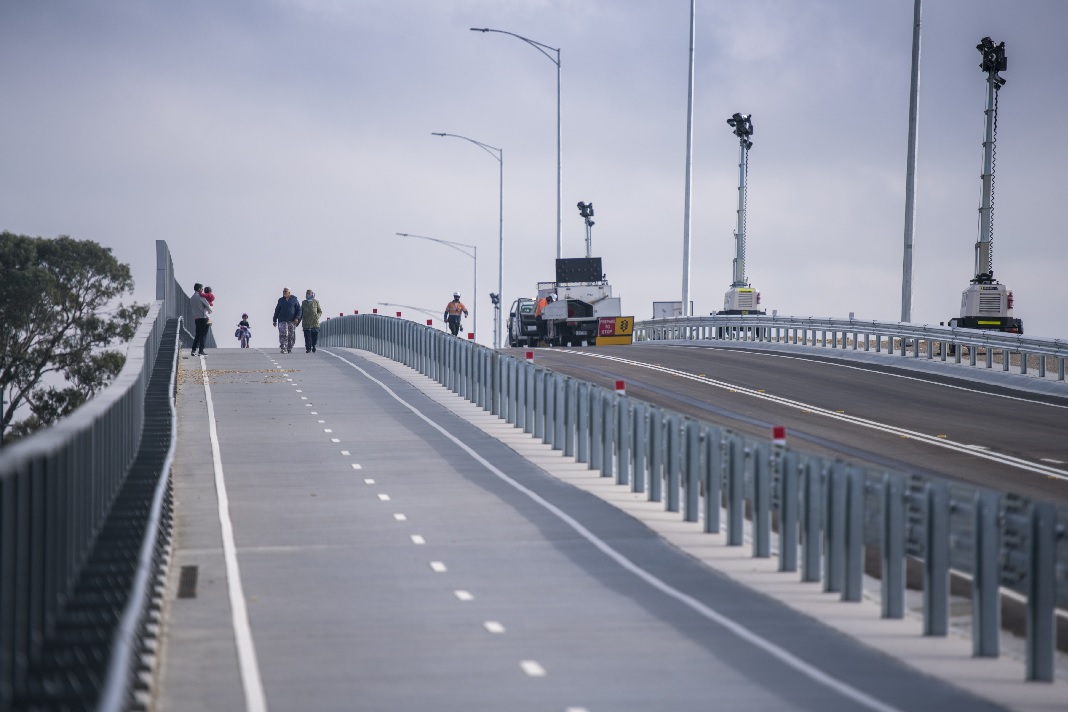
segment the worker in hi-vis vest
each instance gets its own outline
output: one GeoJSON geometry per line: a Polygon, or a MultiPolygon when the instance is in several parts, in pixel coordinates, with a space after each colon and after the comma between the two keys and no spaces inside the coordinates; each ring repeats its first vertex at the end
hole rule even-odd
{"type": "Polygon", "coordinates": [[[460,293],[454,293],[452,301],[447,304],[444,314],[444,318],[453,336],[458,334],[461,324],[461,315],[465,317],[468,316],[468,310],[460,300],[460,293]]]}
{"type": "Polygon", "coordinates": [[[539,299],[536,305],[534,313],[537,325],[539,338],[543,339],[547,338],[548,334],[547,325],[542,314],[545,307],[556,300],[556,294],[549,294],[539,299]]]}

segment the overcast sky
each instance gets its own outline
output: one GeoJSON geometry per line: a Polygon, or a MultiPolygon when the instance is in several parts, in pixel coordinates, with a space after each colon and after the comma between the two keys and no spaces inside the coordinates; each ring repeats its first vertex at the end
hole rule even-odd
{"type": "MultiPolygon", "coordinates": [[[[534,293],[537,281],[553,279],[556,248],[556,66],[533,48],[508,35],[470,32],[470,26],[506,30],[562,50],[563,256],[585,256],[584,226],[575,206],[580,199],[596,205],[593,245],[626,315],[650,319],[653,302],[682,298],[689,0],[0,0],[0,229],[47,238],[62,234],[99,241],[132,267],[140,302],[154,299],[155,239],[167,240],[181,285],[210,284],[217,293],[214,333],[221,346],[237,346],[232,327],[247,310],[258,347],[277,343],[269,321],[282,287],[315,290],[327,314],[367,312],[383,301],[441,312],[455,289],[478,311],[479,342],[492,343],[492,312],[488,296],[498,281],[498,162],[472,143],[430,133],[453,132],[503,149],[504,293],[506,302],[534,293]],[[394,235],[397,231],[478,245],[478,297],[472,294],[472,260],[443,245],[394,235]]],[[[779,315],[846,317],[894,321],[900,317],[907,131],[913,0],[698,0],[693,149],[692,295],[698,315],[718,310],[731,283],[737,192],[737,141],[725,121],[733,112],[752,113],[755,127],[749,177],[747,277],[779,315]]],[[[913,321],[934,324],[958,315],[961,292],[972,276],[980,199],[985,78],[975,46],[984,35],[1006,43],[1008,66],[1000,95],[993,258],[996,278],[1014,291],[1027,334],[1068,337],[1068,239],[1063,226],[1068,183],[1068,2],[1057,0],[926,0],[923,17],[913,321]]]]}

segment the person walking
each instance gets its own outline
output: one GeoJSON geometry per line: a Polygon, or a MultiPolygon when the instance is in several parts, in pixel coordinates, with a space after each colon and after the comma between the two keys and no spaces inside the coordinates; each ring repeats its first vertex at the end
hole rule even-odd
{"type": "Polygon", "coordinates": [[[279,334],[280,353],[291,353],[295,340],[295,330],[301,319],[301,303],[296,296],[291,294],[289,288],[283,288],[282,295],[277,302],[273,317],[273,324],[277,327],[279,334]]]}
{"type": "Polygon", "coordinates": [[[453,336],[458,334],[461,324],[461,315],[465,317],[468,316],[468,311],[460,300],[460,294],[454,291],[453,300],[447,304],[444,314],[444,318],[453,336]]]}
{"type": "Polygon", "coordinates": [[[190,306],[194,322],[194,336],[191,349],[191,356],[196,356],[199,347],[201,356],[205,356],[204,347],[210,325],[209,315],[213,312],[209,302],[203,295],[203,287],[202,283],[195,283],[194,292],[190,297],[190,306]]]}
{"type": "Polygon", "coordinates": [[[305,299],[301,305],[301,314],[303,326],[304,341],[307,353],[315,353],[319,335],[322,310],[314,291],[307,289],[305,299]]]}

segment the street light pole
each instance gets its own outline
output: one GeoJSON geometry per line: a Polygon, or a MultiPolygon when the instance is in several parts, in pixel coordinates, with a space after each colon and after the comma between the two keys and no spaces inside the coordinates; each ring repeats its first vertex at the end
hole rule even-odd
{"type": "Polygon", "coordinates": [[[470,30],[486,33],[491,32],[509,35],[518,39],[535,48],[556,65],[557,71],[557,207],[556,255],[557,259],[563,258],[562,249],[562,145],[561,122],[561,50],[511,32],[488,28],[470,28],[470,30]],[[555,52],[555,59],[547,51],[555,52]]]}
{"type": "Polygon", "coordinates": [[[472,316],[472,320],[475,325],[471,332],[475,333],[477,341],[477,246],[425,236],[405,233],[397,232],[397,236],[409,237],[427,240],[448,246],[467,256],[472,258],[474,262],[473,273],[473,293],[476,297],[473,303],[472,316]],[[465,248],[469,248],[472,252],[467,252],[465,248]]]}
{"type": "MultiPolygon", "coordinates": [[[[465,136],[448,133],[432,132],[434,136],[459,138],[476,145],[485,151],[499,162],[499,236],[498,269],[498,298],[494,314],[494,349],[500,348],[501,342],[501,317],[503,286],[503,149],[492,146],[465,136]]],[[[477,292],[474,297],[477,305],[477,292]]]]}

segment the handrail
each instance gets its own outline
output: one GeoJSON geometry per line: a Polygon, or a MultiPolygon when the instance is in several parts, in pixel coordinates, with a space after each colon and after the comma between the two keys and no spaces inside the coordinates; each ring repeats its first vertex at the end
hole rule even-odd
{"type": "Polygon", "coordinates": [[[950,357],[959,365],[967,352],[969,366],[977,366],[980,353],[985,356],[982,366],[991,370],[998,352],[1002,371],[1016,373],[1009,368],[1015,363],[1021,375],[1026,375],[1034,363],[1039,377],[1046,378],[1048,370],[1055,372],[1057,380],[1064,381],[1068,349],[1068,340],[946,326],[819,317],[799,317],[755,314],[751,315],[715,315],[696,317],[676,317],[635,322],[634,341],[683,340],[708,340],[758,341],[871,351],[895,353],[945,361],[950,357]]]}
{"type": "MultiPolygon", "coordinates": [[[[0,709],[18,708],[29,700],[76,700],[79,705],[92,706],[106,677],[109,700],[126,700],[133,689],[132,651],[140,648],[140,631],[131,639],[135,619],[143,624],[147,607],[146,582],[153,572],[142,569],[148,551],[155,547],[155,565],[159,566],[159,542],[169,510],[161,498],[169,480],[169,457],[161,469],[151,454],[166,437],[143,439],[143,433],[159,428],[159,400],[173,400],[173,387],[162,395],[154,371],[173,368],[177,342],[181,339],[179,318],[190,305],[176,280],[166,243],[157,240],[157,293],[163,298],[153,303],[128,345],[125,364],[111,384],[71,414],[49,428],[6,447],[0,455],[0,709]],[[71,625],[69,609],[79,607],[83,581],[103,565],[109,573],[96,587],[108,587],[97,596],[105,610],[93,617],[93,643],[79,643],[94,649],[72,656],[63,636],[87,624],[71,625]],[[147,512],[136,490],[149,481],[155,493],[147,512]],[[137,519],[143,517],[144,537],[134,543],[128,539],[137,535],[137,519]],[[122,529],[123,541],[113,542],[112,530],[122,529]],[[126,567],[131,571],[129,589],[124,588],[126,567]],[[169,328],[173,342],[162,343],[169,328]],[[163,354],[170,358],[172,363],[158,363],[163,354]],[[132,559],[124,552],[141,552],[132,559]],[[107,666],[121,663],[119,671],[107,666]]],[[[166,413],[173,448],[174,412],[166,413]]]]}
{"type": "Polygon", "coordinates": [[[1068,548],[1057,544],[1068,535],[1068,511],[1043,502],[914,473],[867,471],[860,467],[736,433],[550,370],[414,322],[381,315],[355,315],[327,320],[321,327],[320,345],[368,350],[408,366],[553,447],[665,507],[706,532],[725,533],[727,546],[742,546],[746,511],[752,512],[753,557],[771,557],[771,511],[777,513],[779,571],[798,572],[802,581],[821,582],[824,591],[840,593],[842,601],[861,600],[866,549],[878,550],[882,560],[880,599],[883,619],[905,616],[906,554],[923,561],[924,635],[946,635],[949,623],[949,579],[951,569],[972,575],[974,656],[999,656],[1000,594],[1008,589],[1026,598],[1026,680],[1050,681],[1054,674],[1057,605],[1068,608],[1068,587],[1057,572],[1068,567],[1068,548]],[[725,522],[721,522],[722,501],[726,502],[725,522]]]}

